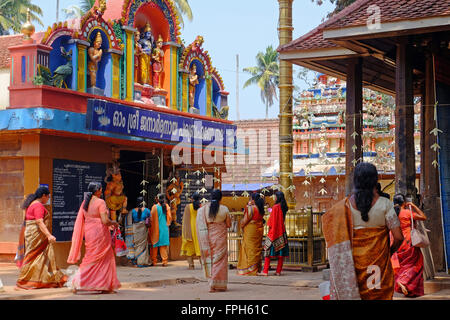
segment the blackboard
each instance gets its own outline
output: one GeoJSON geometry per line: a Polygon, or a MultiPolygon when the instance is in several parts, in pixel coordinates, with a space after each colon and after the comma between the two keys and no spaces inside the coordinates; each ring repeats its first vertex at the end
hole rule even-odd
{"type": "Polygon", "coordinates": [[[180,197],[181,202],[177,209],[177,222],[181,224],[182,222],[182,218],[186,205],[191,203],[191,198],[195,192],[199,192],[201,197],[209,200],[212,192],[214,188],[213,177],[213,173],[202,172],[202,170],[194,171],[179,170],[178,174],[184,185],[183,191],[180,197]],[[206,192],[200,192],[205,187],[206,192]]]}
{"type": "Polygon", "coordinates": [[[106,164],[81,162],[68,160],[54,159],[53,162],[52,223],[52,233],[56,238],[57,242],[64,242],[71,241],[75,221],[89,183],[94,181],[97,182],[102,182],[105,187],[104,180],[106,173],[106,164]]]}

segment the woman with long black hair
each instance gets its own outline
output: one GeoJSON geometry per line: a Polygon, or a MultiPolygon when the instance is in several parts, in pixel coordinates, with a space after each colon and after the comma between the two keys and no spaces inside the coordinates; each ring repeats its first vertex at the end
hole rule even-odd
{"type": "Polygon", "coordinates": [[[424,257],[422,253],[421,248],[413,246],[411,242],[411,231],[413,226],[417,226],[421,221],[425,221],[427,217],[414,203],[407,201],[401,193],[394,196],[394,204],[400,223],[401,229],[404,239],[396,253],[391,258],[392,264],[394,268],[395,280],[395,291],[403,294],[408,297],[416,297],[424,295],[424,257]]]}
{"type": "Polygon", "coordinates": [[[285,225],[285,218],[288,211],[288,207],[285,198],[284,193],[279,190],[276,194],[276,202],[272,209],[270,216],[267,222],[269,229],[264,245],[264,254],[265,258],[263,271],[257,275],[268,276],[271,259],[278,259],[277,268],[275,273],[276,277],[281,275],[284,259],[289,256],[289,251],[288,240],[285,225]]]}
{"type": "Polygon", "coordinates": [[[264,224],[265,204],[263,199],[258,192],[252,194],[250,203],[246,206],[243,217],[240,223],[243,231],[243,238],[241,242],[237,267],[237,271],[239,275],[257,275],[261,270],[262,263],[261,258],[262,248],[263,250],[262,242],[264,231],[264,224]]]}
{"type": "Polygon", "coordinates": [[[228,207],[220,204],[222,197],[222,192],[217,189],[212,191],[210,202],[197,211],[197,230],[201,252],[201,255],[205,276],[209,281],[210,292],[226,291],[228,279],[228,266],[227,231],[231,224],[228,207]]]}
{"type": "Polygon", "coordinates": [[[16,259],[16,263],[20,270],[18,279],[16,284],[18,288],[28,289],[51,288],[62,287],[68,278],[57,268],[53,245],[57,239],[49,232],[51,220],[49,213],[44,206],[48,201],[51,193],[47,187],[40,187],[32,194],[28,195],[22,205],[22,207],[25,211],[25,221],[20,235],[18,251],[16,259]]]}
{"type": "Polygon", "coordinates": [[[162,266],[167,266],[168,262],[168,249],[170,244],[169,231],[169,227],[172,221],[172,217],[170,207],[165,201],[165,194],[159,194],[156,198],[156,204],[152,207],[151,212],[151,216],[150,235],[152,246],[151,257],[153,266],[157,266],[157,255],[159,250],[162,261],[162,266]]]}
{"type": "Polygon", "coordinates": [[[186,257],[190,270],[195,270],[194,262],[194,258],[196,257],[200,258],[201,254],[197,234],[196,224],[197,212],[201,205],[201,198],[200,194],[196,192],[192,197],[193,203],[186,205],[184,212],[182,223],[182,244],[181,248],[180,255],[186,257]]]}
{"type": "Polygon", "coordinates": [[[88,186],[88,190],[82,203],[78,213],[73,232],[71,248],[67,262],[70,264],[76,264],[79,260],[81,256],[81,247],[84,238],[85,246],[85,254],[80,265],[79,269],[70,282],[69,286],[75,293],[79,292],[102,293],[114,293],[121,285],[117,277],[115,255],[112,247],[110,227],[119,228],[118,223],[110,219],[108,210],[105,202],[102,198],[102,184],[99,182],[91,182],[88,186]]]}
{"type": "MultiPolygon", "coordinates": [[[[145,223],[146,219],[150,217],[151,214],[149,209],[144,206],[144,198],[139,196],[136,200],[136,206],[127,217],[126,225],[130,222],[128,220],[131,214],[132,224],[132,231],[133,239],[131,248],[127,247],[129,250],[132,249],[128,254],[128,256],[136,267],[149,267],[149,256],[150,258],[148,247],[148,228],[145,223]]],[[[125,234],[127,240],[129,230],[127,230],[125,234]]]]}
{"type": "Polygon", "coordinates": [[[379,195],[377,190],[378,174],[376,167],[369,163],[360,163],[355,167],[353,181],[353,191],[352,195],[336,204],[323,216],[323,230],[327,246],[331,272],[330,279],[331,298],[341,300],[357,299],[370,300],[391,300],[394,292],[394,275],[390,258],[392,253],[396,251],[403,239],[400,228],[400,223],[390,200],[379,195]],[[389,230],[393,235],[393,244],[390,248],[389,230]]]}

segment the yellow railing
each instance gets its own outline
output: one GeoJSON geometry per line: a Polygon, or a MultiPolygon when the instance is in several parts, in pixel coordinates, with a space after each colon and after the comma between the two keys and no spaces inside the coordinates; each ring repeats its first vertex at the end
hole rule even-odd
{"type": "MultiPolygon", "coordinates": [[[[288,213],[285,220],[286,231],[288,236],[289,246],[289,257],[285,261],[285,265],[295,267],[310,268],[315,271],[318,266],[327,264],[326,248],[322,230],[321,217],[323,213],[312,212],[312,208],[292,213],[288,213]]],[[[236,265],[238,261],[240,246],[242,239],[242,231],[239,226],[243,216],[243,212],[231,212],[232,221],[232,225],[228,232],[229,265],[236,265]]],[[[264,236],[266,236],[268,231],[267,224],[264,229],[264,236]]],[[[264,218],[268,220],[268,214],[264,218]]]]}

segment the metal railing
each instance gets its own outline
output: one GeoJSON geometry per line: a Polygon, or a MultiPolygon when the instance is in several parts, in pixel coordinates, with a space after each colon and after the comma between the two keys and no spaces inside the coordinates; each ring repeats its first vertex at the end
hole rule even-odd
{"type": "MultiPolygon", "coordinates": [[[[322,231],[322,226],[321,217],[325,212],[313,212],[311,206],[306,209],[293,213],[288,213],[285,220],[285,223],[289,246],[289,257],[285,259],[284,266],[299,267],[316,271],[318,266],[327,265],[326,246],[322,231]]],[[[242,238],[242,231],[239,226],[243,216],[243,212],[231,212],[232,224],[228,231],[228,240],[229,264],[234,266],[237,265],[242,238]]],[[[263,243],[268,231],[268,227],[266,224],[264,231],[263,243]]],[[[268,220],[268,214],[264,218],[268,220]]]]}

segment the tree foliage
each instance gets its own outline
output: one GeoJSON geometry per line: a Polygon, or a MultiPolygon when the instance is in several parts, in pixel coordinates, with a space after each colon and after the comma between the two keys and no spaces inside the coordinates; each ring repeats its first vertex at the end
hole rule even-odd
{"type": "Polygon", "coordinates": [[[0,35],[7,35],[11,31],[15,33],[20,33],[22,26],[27,20],[27,9],[30,8],[30,16],[32,22],[37,22],[39,25],[44,26],[40,18],[43,14],[42,10],[39,6],[32,4],[30,0],[0,0],[0,35]]]}
{"type": "MultiPolygon", "coordinates": [[[[357,0],[328,0],[331,4],[335,4],[336,7],[335,7],[334,11],[330,12],[328,15],[328,17],[330,17],[335,14],[343,10],[343,9],[351,4],[357,0]]],[[[310,1],[314,2],[319,5],[321,5],[327,0],[312,0],[310,1]]]]}
{"type": "Polygon", "coordinates": [[[261,89],[261,100],[266,106],[266,118],[268,118],[268,108],[273,105],[275,99],[277,99],[277,88],[279,84],[279,70],[278,53],[271,45],[267,47],[265,52],[258,52],[256,59],[257,66],[245,68],[242,70],[248,73],[252,76],[244,84],[244,88],[255,84],[261,89]]]}

